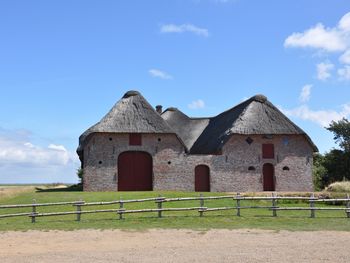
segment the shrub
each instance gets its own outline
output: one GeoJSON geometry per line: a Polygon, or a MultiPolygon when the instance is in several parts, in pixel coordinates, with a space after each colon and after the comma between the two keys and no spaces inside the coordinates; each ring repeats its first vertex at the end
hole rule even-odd
{"type": "Polygon", "coordinates": [[[83,177],[84,173],[82,168],[78,168],[76,172],[77,175],[80,180],[79,184],[82,185],[83,183],[83,177]]]}
{"type": "Polygon", "coordinates": [[[343,181],[341,182],[336,182],[329,185],[326,189],[327,191],[332,192],[346,192],[350,193],[350,181],[343,181]]]}

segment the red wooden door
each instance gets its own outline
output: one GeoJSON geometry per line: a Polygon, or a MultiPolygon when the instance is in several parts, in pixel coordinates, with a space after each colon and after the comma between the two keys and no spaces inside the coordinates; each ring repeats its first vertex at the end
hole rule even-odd
{"type": "Polygon", "coordinates": [[[263,190],[266,191],[275,191],[275,187],[274,172],[274,167],[272,164],[268,163],[267,163],[263,165],[263,190]]]}
{"type": "Polygon", "coordinates": [[[210,190],[210,171],[208,166],[204,165],[199,165],[195,167],[195,191],[200,192],[209,192],[210,190]]]}
{"type": "Polygon", "coordinates": [[[118,158],[118,191],[152,191],[152,174],[153,170],[152,165],[152,157],[148,153],[135,151],[130,151],[121,153],[118,158]]]}

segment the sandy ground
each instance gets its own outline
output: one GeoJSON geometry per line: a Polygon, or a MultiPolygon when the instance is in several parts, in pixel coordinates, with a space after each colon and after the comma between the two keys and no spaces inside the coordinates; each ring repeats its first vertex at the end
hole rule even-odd
{"type": "Polygon", "coordinates": [[[279,232],[258,230],[211,230],[202,232],[187,230],[149,230],[145,232],[139,232],[115,230],[80,230],[78,231],[56,231],[42,232],[38,231],[18,232],[0,232],[0,262],[126,262],[350,262],[350,232],[319,231],[315,232],[293,232],[283,231],[279,232]]]}

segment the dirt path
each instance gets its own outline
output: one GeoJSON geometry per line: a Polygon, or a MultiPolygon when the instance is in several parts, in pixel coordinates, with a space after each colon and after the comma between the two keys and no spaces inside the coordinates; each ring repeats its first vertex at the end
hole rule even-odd
{"type": "Polygon", "coordinates": [[[278,232],[258,230],[212,230],[205,232],[186,230],[151,230],[144,232],[138,232],[114,230],[101,231],[97,230],[81,230],[77,231],[57,231],[41,232],[37,231],[19,232],[0,232],[0,259],[1,263],[10,262],[152,262],[295,262],[350,262],[350,232],[334,232],[330,231],[320,232],[290,232],[284,231],[278,232]]]}

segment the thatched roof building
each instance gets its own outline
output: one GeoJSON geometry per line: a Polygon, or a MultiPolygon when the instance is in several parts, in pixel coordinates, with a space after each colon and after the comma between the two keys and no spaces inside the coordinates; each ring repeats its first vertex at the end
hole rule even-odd
{"type": "Polygon", "coordinates": [[[206,118],[191,118],[176,108],[168,108],[160,115],[146,100],[138,91],[128,91],[99,122],[91,127],[80,136],[79,141],[79,146],[77,151],[80,157],[86,139],[93,133],[151,133],[176,134],[188,153],[193,154],[217,154],[232,134],[242,134],[247,135],[251,134],[284,135],[289,135],[293,134],[304,135],[314,150],[318,151],[316,146],[305,132],[291,121],[279,110],[263,95],[256,95],[232,108],[214,117],[206,118]]]}
{"type": "Polygon", "coordinates": [[[205,118],[191,118],[176,108],[168,108],[163,113],[160,106],[153,108],[138,91],[128,91],[101,120],[83,133],[80,137],[77,151],[84,170],[84,191],[139,191],[162,190],[201,191],[291,191],[312,191],[312,169],[313,153],[317,148],[306,133],[290,120],[263,95],[256,95],[232,108],[213,117],[205,118]]]}

